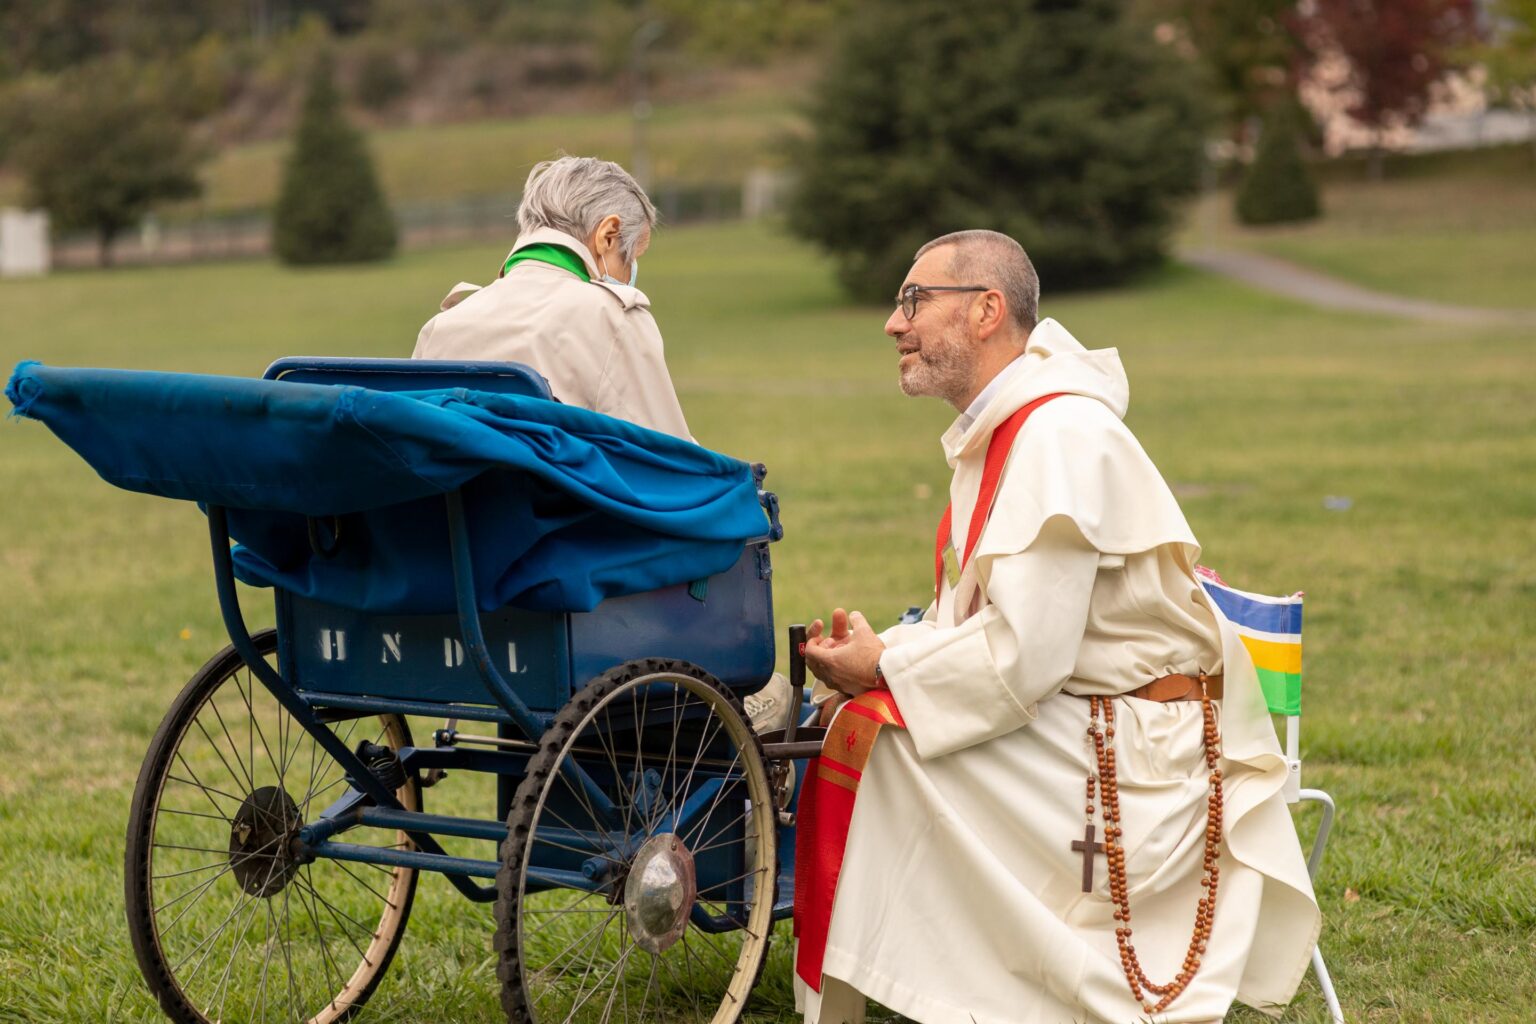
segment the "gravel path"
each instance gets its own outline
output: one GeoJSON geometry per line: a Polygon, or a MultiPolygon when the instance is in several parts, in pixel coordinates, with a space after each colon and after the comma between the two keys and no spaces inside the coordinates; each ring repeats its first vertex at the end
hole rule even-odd
{"type": "Polygon", "coordinates": [[[1373,291],[1274,257],[1252,252],[1227,249],[1204,249],[1182,253],[1180,258],[1188,264],[1247,284],[1259,289],[1325,308],[1393,316],[1424,321],[1473,325],[1515,325],[1536,327],[1536,311],[1506,310],[1450,305],[1373,291]]]}

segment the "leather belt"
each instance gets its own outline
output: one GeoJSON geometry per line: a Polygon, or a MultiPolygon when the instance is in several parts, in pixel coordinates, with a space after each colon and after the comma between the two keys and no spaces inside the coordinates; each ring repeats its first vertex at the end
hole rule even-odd
{"type": "Polygon", "coordinates": [[[1202,697],[1202,679],[1205,685],[1204,691],[1212,699],[1220,699],[1223,694],[1223,675],[1212,676],[1202,673],[1198,676],[1174,674],[1161,677],[1136,689],[1119,695],[1159,702],[1198,700],[1202,697]]]}

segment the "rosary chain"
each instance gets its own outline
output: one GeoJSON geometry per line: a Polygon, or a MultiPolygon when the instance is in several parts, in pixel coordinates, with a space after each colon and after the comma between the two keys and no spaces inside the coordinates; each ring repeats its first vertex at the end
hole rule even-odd
{"type": "Polygon", "coordinates": [[[1210,792],[1208,796],[1202,886],[1206,891],[1198,903],[1191,939],[1180,972],[1167,984],[1155,984],[1145,974],[1133,944],[1124,848],[1120,845],[1122,834],[1115,755],[1112,743],[1115,734],[1113,705],[1110,698],[1091,697],[1088,733],[1092,740],[1097,767],[1097,774],[1090,774],[1087,783],[1088,809],[1091,815],[1096,787],[1105,827],[1104,845],[1108,866],[1110,894],[1115,907],[1116,937],[1123,970],[1134,996],[1147,1013],[1162,1012],[1185,990],[1198,972],[1211,936],[1219,881],[1218,850],[1223,837],[1223,799],[1222,774],[1219,768],[1220,742],[1213,705],[1206,688],[1206,675],[1200,676],[1205,754],[1210,792]],[[1154,1004],[1148,994],[1160,997],[1154,1004]]]}

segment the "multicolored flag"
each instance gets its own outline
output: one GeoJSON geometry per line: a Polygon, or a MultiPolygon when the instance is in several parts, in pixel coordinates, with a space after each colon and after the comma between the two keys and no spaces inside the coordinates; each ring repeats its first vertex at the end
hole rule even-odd
{"type": "Polygon", "coordinates": [[[1275,597],[1246,592],[1230,587],[1214,571],[1202,566],[1197,568],[1197,574],[1208,595],[1237,630],[1254,663],[1270,712],[1294,717],[1300,714],[1302,652],[1303,591],[1285,597],[1275,597]]]}

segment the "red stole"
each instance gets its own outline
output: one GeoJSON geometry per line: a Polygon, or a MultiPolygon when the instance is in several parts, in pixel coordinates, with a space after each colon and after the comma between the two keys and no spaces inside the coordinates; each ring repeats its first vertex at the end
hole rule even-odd
{"type": "Polygon", "coordinates": [[[809,762],[808,776],[802,786],[797,807],[794,906],[794,933],[799,941],[796,963],[796,972],[816,992],[822,991],[822,965],[837,882],[842,864],[858,783],[882,726],[905,727],[891,692],[887,690],[871,690],[846,703],[834,720],[823,743],[821,755],[809,762]]]}
{"type": "MultiPolygon", "coordinates": [[[[990,515],[999,482],[1015,437],[1034,410],[1065,393],[1051,393],[1034,400],[1019,409],[995,428],[990,439],[985,459],[981,484],[969,524],[966,543],[959,565],[961,573],[973,554],[990,515]]],[[[944,549],[951,542],[952,526],[952,503],[946,505],[938,527],[935,546],[935,602],[941,597],[944,573],[944,549]]]]}
{"type": "MultiPolygon", "coordinates": [[[[885,726],[906,727],[890,690],[870,690],[847,703],[838,714],[824,739],[820,756],[809,761],[808,775],[801,788],[797,809],[794,908],[794,934],[799,941],[795,972],[813,991],[822,991],[822,968],[837,883],[843,861],[858,785],[880,729],[885,726]]],[[[1031,401],[994,429],[987,451],[980,493],[971,517],[962,569],[975,549],[991,511],[1000,479],[1015,437],[1032,411],[1061,394],[1056,392],[1031,401]]],[[[935,601],[942,592],[944,547],[950,541],[952,509],[946,505],[938,531],[935,560],[935,601]]]]}

